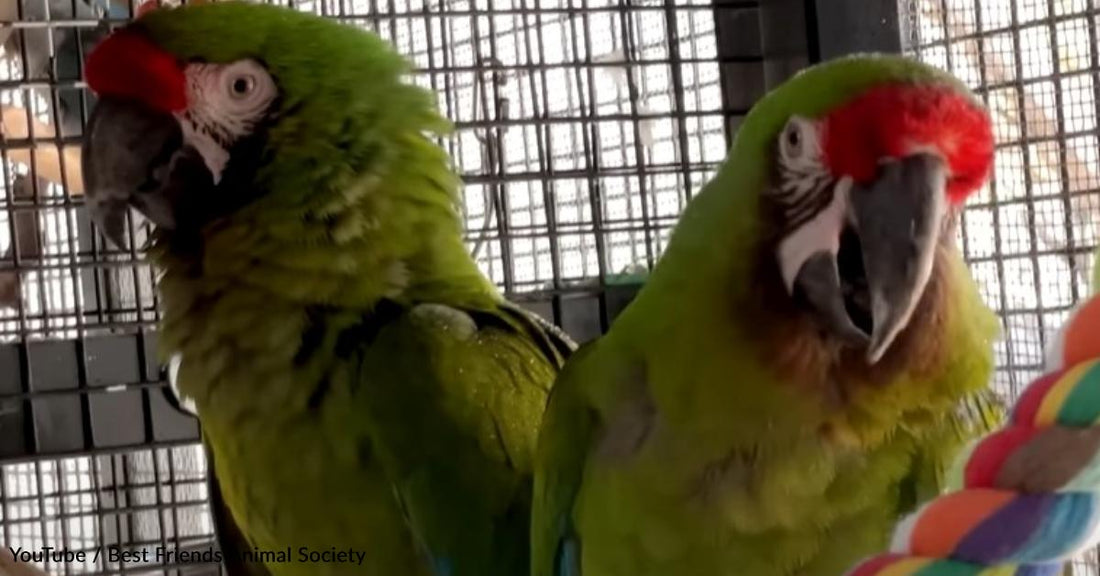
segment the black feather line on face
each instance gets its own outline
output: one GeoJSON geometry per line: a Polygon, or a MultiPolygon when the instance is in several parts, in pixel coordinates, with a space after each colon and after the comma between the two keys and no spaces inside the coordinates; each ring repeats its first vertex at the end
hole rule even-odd
{"type": "Polygon", "coordinates": [[[181,121],[186,122],[191,126],[196,133],[200,133],[209,137],[220,147],[225,150],[232,145],[233,141],[232,135],[226,129],[214,122],[202,122],[197,118],[191,110],[185,110],[183,114],[181,121]]]}
{"type": "MultiPolygon", "coordinates": [[[[193,197],[189,203],[192,211],[186,226],[182,226],[171,234],[175,243],[183,242],[187,236],[193,236],[192,241],[198,241],[199,232],[205,224],[230,214],[261,197],[264,193],[255,184],[256,175],[264,165],[273,161],[273,155],[268,148],[268,133],[273,121],[270,115],[266,115],[249,134],[228,145],[228,160],[217,184],[209,186],[204,190],[187,191],[193,197]]],[[[210,134],[217,134],[205,126],[195,125],[196,130],[204,130],[210,134]]],[[[225,139],[216,139],[219,146],[226,146],[225,139]]]]}
{"type": "Polygon", "coordinates": [[[814,185],[813,189],[797,203],[786,209],[784,215],[786,219],[785,226],[787,233],[799,228],[825,210],[834,198],[832,192],[836,182],[829,179],[819,179],[814,185]]]}
{"type": "Polygon", "coordinates": [[[785,164],[779,152],[779,144],[778,139],[772,146],[772,167],[769,187],[763,196],[765,213],[771,223],[769,236],[776,240],[786,237],[826,209],[833,199],[833,192],[838,182],[833,176],[823,169],[819,171],[811,171],[793,168],[785,164]],[[812,181],[811,190],[795,198],[796,192],[787,192],[787,188],[798,188],[791,183],[795,179],[812,181]]]}

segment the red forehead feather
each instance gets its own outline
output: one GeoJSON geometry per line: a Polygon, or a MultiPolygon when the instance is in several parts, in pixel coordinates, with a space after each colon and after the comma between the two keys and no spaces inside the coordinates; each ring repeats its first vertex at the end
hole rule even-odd
{"type": "Polygon", "coordinates": [[[122,29],[110,36],[92,50],[85,64],[85,78],[92,90],[99,95],[134,99],[142,102],[154,109],[166,112],[176,112],[185,109],[187,105],[184,73],[176,59],[158,48],[140,33],[131,29],[122,29]]]}
{"type": "Polygon", "coordinates": [[[993,163],[994,149],[992,127],[988,114],[969,99],[949,86],[935,86],[904,84],[893,84],[871,89],[828,116],[825,123],[824,150],[827,163],[834,174],[851,176],[856,182],[867,182],[874,178],[880,160],[887,157],[898,158],[924,148],[938,151],[948,162],[952,174],[946,191],[952,202],[960,203],[986,181],[993,163]]]}

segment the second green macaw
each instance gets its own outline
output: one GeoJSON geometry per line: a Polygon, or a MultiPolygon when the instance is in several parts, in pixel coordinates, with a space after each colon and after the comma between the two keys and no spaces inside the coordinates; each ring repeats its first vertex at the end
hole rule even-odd
{"type": "Polygon", "coordinates": [[[684,211],[666,251],[638,295],[605,336],[575,352],[555,384],[539,441],[532,533],[533,576],[838,576],[859,559],[883,549],[898,517],[941,489],[951,459],[966,441],[996,427],[1002,417],[1001,403],[989,387],[998,322],[982,300],[955,246],[955,222],[963,201],[989,178],[994,153],[988,112],[959,81],[945,73],[902,57],[855,56],[820,64],[797,75],[759,101],[743,121],[725,164],[684,211]]]}
{"type": "Polygon", "coordinates": [[[149,255],[159,274],[160,352],[172,362],[172,381],[197,412],[217,480],[213,501],[230,565],[240,567],[247,552],[275,575],[519,576],[527,573],[534,446],[548,391],[572,345],[563,334],[503,299],[467,253],[458,212],[460,182],[444,150],[432,140],[449,129],[431,93],[408,80],[409,64],[376,35],[318,16],[259,3],[223,2],[152,10],[110,36],[89,55],[85,78],[100,98],[86,132],[83,160],[89,209],[108,237],[124,242],[127,208],[136,207],[157,227],[149,255]]]}

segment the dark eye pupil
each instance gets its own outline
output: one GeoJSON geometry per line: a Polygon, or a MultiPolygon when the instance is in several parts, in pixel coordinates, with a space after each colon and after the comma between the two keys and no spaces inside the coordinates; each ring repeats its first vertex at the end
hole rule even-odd
{"type": "Polygon", "coordinates": [[[787,137],[788,143],[791,147],[795,147],[799,145],[800,138],[799,134],[797,130],[789,130],[787,137]]]}
{"type": "Polygon", "coordinates": [[[233,83],[232,88],[234,92],[239,94],[243,94],[249,91],[251,84],[247,79],[242,77],[237,79],[233,83]]]}

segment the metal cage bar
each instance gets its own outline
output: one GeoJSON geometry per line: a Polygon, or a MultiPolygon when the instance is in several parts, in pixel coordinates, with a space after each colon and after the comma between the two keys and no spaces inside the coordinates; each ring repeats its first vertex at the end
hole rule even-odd
{"type": "MultiPolygon", "coordinates": [[[[993,115],[996,141],[996,169],[990,184],[969,203],[961,220],[960,242],[984,296],[1002,318],[1003,336],[996,349],[997,370],[994,385],[1010,401],[1043,369],[1043,351],[1052,331],[1060,326],[1073,306],[1087,293],[1092,263],[1090,255],[1100,236],[1100,147],[1097,119],[1100,115],[1100,64],[1097,40],[1099,7],[1095,0],[906,0],[900,3],[906,53],[955,73],[981,96],[993,115]]],[[[1073,564],[1074,574],[1100,574],[1095,550],[1073,564]]]]}

